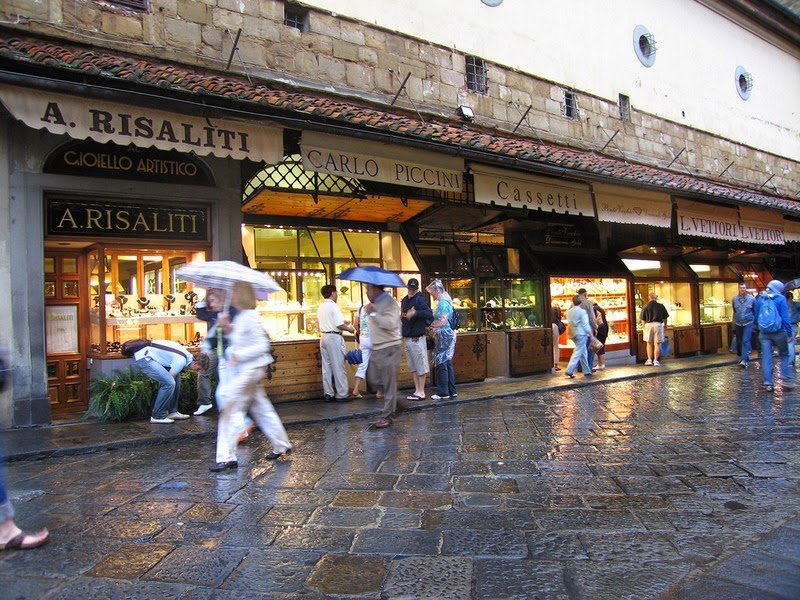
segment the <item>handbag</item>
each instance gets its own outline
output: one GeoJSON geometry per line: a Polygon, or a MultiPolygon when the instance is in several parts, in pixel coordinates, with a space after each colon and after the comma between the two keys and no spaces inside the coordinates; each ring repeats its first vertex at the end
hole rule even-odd
{"type": "Polygon", "coordinates": [[[566,325],[563,321],[559,320],[556,323],[558,329],[559,335],[563,334],[566,330],[566,325]]]}
{"type": "Polygon", "coordinates": [[[436,340],[435,333],[432,329],[426,330],[426,347],[429,351],[435,349],[436,344],[436,340]]]}
{"type": "Polygon", "coordinates": [[[603,348],[604,346],[603,342],[602,342],[597,338],[593,336],[592,336],[590,340],[590,342],[589,346],[591,351],[596,352],[603,348]]]}

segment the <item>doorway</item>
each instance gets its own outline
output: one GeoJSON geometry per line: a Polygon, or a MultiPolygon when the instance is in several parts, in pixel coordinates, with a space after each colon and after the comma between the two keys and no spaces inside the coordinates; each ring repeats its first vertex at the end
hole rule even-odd
{"type": "Polygon", "coordinates": [[[44,258],[45,334],[47,361],[47,378],[52,420],[74,419],[88,408],[88,368],[86,343],[87,335],[88,312],[86,302],[86,261],[83,251],[54,251],[46,250],[44,258]]]}

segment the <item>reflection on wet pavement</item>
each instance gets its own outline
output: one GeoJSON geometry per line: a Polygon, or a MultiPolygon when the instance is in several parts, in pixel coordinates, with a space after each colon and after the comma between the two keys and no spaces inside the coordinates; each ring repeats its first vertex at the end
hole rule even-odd
{"type": "MultiPolygon", "coordinates": [[[[32,551],[0,554],[0,583],[19,597],[76,598],[98,597],[221,598],[299,598],[354,596],[361,598],[649,598],[661,595],[688,575],[710,570],[727,583],[718,587],[766,589],[757,575],[742,583],[715,561],[745,548],[797,514],[800,504],[800,392],[779,389],[770,395],[761,391],[756,373],[728,367],[443,407],[402,415],[389,430],[369,431],[364,420],[298,427],[290,431],[296,449],[290,457],[267,462],[268,446],[259,435],[242,449],[239,470],[210,475],[213,446],[193,440],[166,445],[9,464],[8,483],[20,523],[47,525],[53,532],[51,545],[32,551]]],[[[800,526],[791,523],[763,553],[789,548],[788,560],[799,561],[800,526]]],[[[775,584],[791,597],[800,568],[775,584]]]]}

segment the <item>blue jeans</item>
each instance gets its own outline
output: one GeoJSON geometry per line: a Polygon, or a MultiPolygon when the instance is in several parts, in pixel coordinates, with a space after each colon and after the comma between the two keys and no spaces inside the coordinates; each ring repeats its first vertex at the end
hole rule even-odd
{"type": "Polygon", "coordinates": [[[779,353],[781,376],[784,381],[794,383],[795,375],[791,366],[786,332],[782,329],[776,332],[760,332],[759,337],[761,349],[762,373],[764,385],[773,385],[773,348],[776,347],[779,353]]]}
{"type": "Polygon", "coordinates": [[[436,365],[437,393],[440,397],[451,396],[456,394],[454,369],[453,370],[452,361],[448,361],[436,365]]]}
{"type": "Polygon", "coordinates": [[[13,513],[13,508],[8,498],[5,485],[5,462],[4,458],[0,453],[0,522],[13,519],[14,511],[13,513]]]}
{"type": "Polygon", "coordinates": [[[743,362],[748,363],[751,350],[751,341],[754,325],[752,322],[746,325],[741,325],[735,324],[736,346],[737,354],[739,354],[743,362]]]}
{"type": "Polygon", "coordinates": [[[798,324],[791,324],[792,333],[791,337],[788,341],[789,353],[790,364],[794,365],[796,357],[796,339],[798,327],[798,324]]]}
{"type": "Polygon", "coordinates": [[[575,335],[572,339],[575,345],[574,349],[567,366],[566,373],[572,375],[579,363],[584,374],[591,374],[592,370],[589,365],[587,355],[589,354],[588,347],[588,335],[575,335]]]}
{"type": "Polygon", "coordinates": [[[169,414],[177,411],[180,386],[180,372],[174,378],[166,368],[157,362],[146,357],[135,362],[135,365],[146,375],[158,383],[159,387],[152,413],[153,418],[164,418],[169,414]]]}
{"type": "Polygon", "coordinates": [[[587,361],[589,368],[588,372],[592,372],[594,363],[595,354],[590,348],[592,336],[587,336],[586,342],[587,354],[587,361]]]}

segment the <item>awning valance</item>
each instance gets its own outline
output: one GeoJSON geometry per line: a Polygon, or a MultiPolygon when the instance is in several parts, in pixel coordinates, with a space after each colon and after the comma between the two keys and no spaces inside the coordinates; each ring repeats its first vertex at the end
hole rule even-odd
{"type": "Polygon", "coordinates": [[[743,207],[737,208],[714,206],[678,198],[677,203],[677,234],[713,238],[748,243],[778,245],[784,245],[784,229],[780,215],[767,211],[743,207]]]}
{"type": "Polygon", "coordinates": [[[112,142],[124,146],[131,144],[144,148],[151,147],[182,152],[233,158],[238,160],[247,158],[256,162],[276,163],[283,158],[283,137],[281,128],[268,127],[254,122],[200,117],[130,105],[12,86],[0,85],[0,100],[14,117],[34,129],[45,129],[54,134],[65,134],[76,139],[90,139],[102,143],[112,142]]]}
{"type": "Polygon", "coordinates": [[[461,193],[463,184],[464,163],[461,159],[395,145],[366,141],[316,132],[305,131],[302,135],[301,148],[303,165],[306,169],[341,176],[405,186],[440,190],[461,193]]]}
{"type": "Polygon", "coordinates": [[[558,179],[536,176],[514,171],[493,168],[473,163],[470,167],[474,175],[475,199],[478,203],[495,205],[501,207],[509,207],[594,217],[595,213],[588,185],[558,179]]]}
{"type": "Polygon", "coordinates": [[[669,194],[664,193],[644,191],[636,189],[604,184],[595,183],[591,185],[594,192],[598,220],[628,224],[635,224],[666,228],[671,227],[671,214],[672,206],[669,194]]]}
{"type": "Polygon", "coordinates": [[[800,242],[800,221],[789,220],[784,218],[783,222],[784,230],[784,237],[786,242],[800,242]]]}

